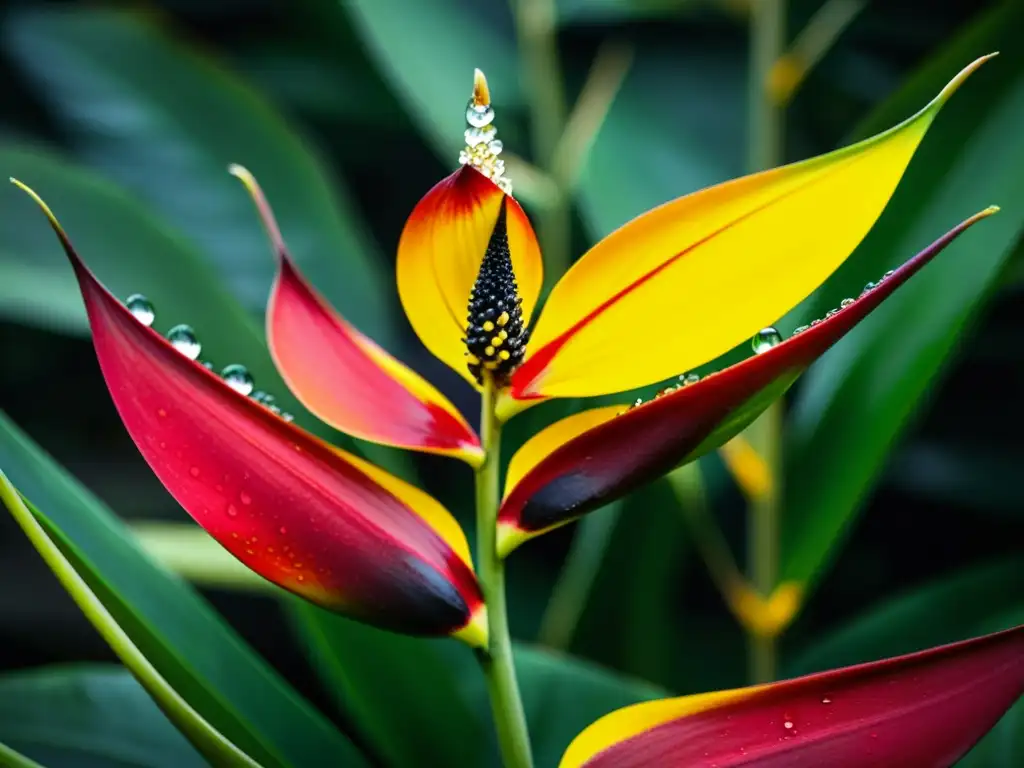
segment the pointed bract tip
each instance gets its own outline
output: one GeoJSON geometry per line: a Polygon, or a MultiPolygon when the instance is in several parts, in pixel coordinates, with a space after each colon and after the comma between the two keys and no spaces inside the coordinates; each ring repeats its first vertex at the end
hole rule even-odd
{"type": "Polygon", "coordinates": [[[504,559],[523,543],[533,537],[530,533],[519,528],[513,524],[499,522],[496,529],[496,553],[500,559],[504,559]]]}
{"type": "Polygon", "coordinates": [[[72,246],[69,238],[53,212],[41,197],[30,187],[14,177],[10,177],[10,181],[30,197],[44,213],[73,266],[80,273],[85,269],[79,257],[72,246]]]}
{"type": "Polygon", "coordinates": [[[466,625],[451,634],[451,637],[461,640],[473,648],[487,649],[489,643],[488,618],[486,606],[481,604],[473,613],[466,625]]]}
{"type": "Polygon", "coordinates": [[[485,107],[490,105],[491,99],[487,80],[481,69],[477,68],[474,71],[473,96],[472,94],[473,105],[477,107],[485,107]]]}
{"type": "Polygon", "coordinates": [[[941,91],[932,102],[934,104],[943,104],[962,84],[968,77],[984,63],[998,55],[997,51],[978,58],[962,69],[941,91]]]}
{"type": "Polygon", "coordinates": [[[232,163],[228,168],[228,172],[240,180],[247,190],[255,205],[259,216],[268,235],[272,242],[276,255],[281,259],[287,258],[287,252],[281,232],[273,212],[261,188],[254,175],[242,165],[232,163]]]}

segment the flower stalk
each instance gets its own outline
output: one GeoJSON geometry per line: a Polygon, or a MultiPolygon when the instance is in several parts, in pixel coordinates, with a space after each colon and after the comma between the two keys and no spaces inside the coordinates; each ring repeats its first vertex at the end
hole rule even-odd
{"type": "Polygon", "coordinates": [[[496,551],[496,520],[499,503],[500,424],[495,414],[495,390],[491,377],[485,374],[481,396],[481,444],[485,454],[484,462],[475,472],[478,573],[478,578],[487,604],[489,645],[477,654],[485,677],[503,761],[506,768],[532,768],[533,763],[527,726],[514,666],[506,603],[504,563],[496,551]]]}
{"type": "MultiPolygon", "coordinates": [[[[783,157],[784,112],[769,89],[771,74],[776,62],[784,52],[786,8],[786,0],[756,0],[752,6],[749,93],[749,147],[748,160],[751,172],[777,166],[783,157]]],[[[779,399],[749,429],[750,442],[763,458],[773,479],[763,495],[750,502],[748,519],[749,553],[749,575],[756,591],[765,599],[774,591],[778,576],[779,516],[783,404],[779,399]]],[[[772,681],[776,675],[777,659],[776,636],[748,631],[750,678],[757,683],[772,681]]]]}

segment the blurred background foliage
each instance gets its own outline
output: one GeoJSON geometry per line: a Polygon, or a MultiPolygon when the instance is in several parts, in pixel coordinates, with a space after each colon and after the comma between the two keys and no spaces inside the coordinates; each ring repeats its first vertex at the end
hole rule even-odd
{"type": "MultiPolygon", "coordinates": [[[[24,180],[48,200],[99,277],[121,296],[142,291],[156,304],[158,330],[188,321],[214,363],[242,362],[306,427],[323,430],[289,396],[265,352],[261,318],[274,267],[262,232],[227,164],[243,163],[261,180],[304,272],[349,319],[441,387],[474,419],[474,396],[418,344],[398,306],[393,276],[395,246],[405,218],[422,193],[455,166],[473,66],[487,71],[518,196],[552,243],[550,272],[629,218],[661,202],[745,171],[750,0],[557,0],[547,36],[529,36],[540,2],[491,0],[175,0],[97,3],[9,0],[0,6],[0,171],[24,180]],[[545,81],[553,59],[565,82],[545,81]]],[[[883,129],[914,112],[976,55],[1001,50],[944,109],[875,230],[831,281],[778,324],[785,334],[826,311],[972,213],[994,202],[1004,211],[959,241],[816,365],[787,397],[779,577],[805,586],[807,600],[781,640],[779,674],[790,675],[922,648],[1024,621],[1024,355],[1024,139],[1024,1],[791,0],[786,19],[793,57],[769,81],[786,107],[784,159],[802,159],[883,129]]],[[[266,593],[184,529],[151,526],[187,520],[138,456],[116,416],[95,364],[77,288],[51,233],[22,194],[0,188],[0,465],[115,590],[137,580],[133,604],[173,648],[189,645],[185,612],[222,625],[159,568],[140,581],[129,561],[143,557],[110,513],[144,528],[146,545],[202,586],[205,597],[272,666],[386,764],[469,764],[488,731],[481,685],[463,649],[384,635],[266,593]],[[62,476],[37,443],[78,479],[62,476]]],[[[715,590],[678,495],[664,481],[524,548],[509,561],[513,634],[525,643],[519,664],[541,765],[552,764],[576,731],[606,710],[665,690],[682,693],[739,685],[748,679],[743,632],[715,590]]],[[[45,745],[46,713],[67,712],[69,742],[93,740],[97,764],[189,765],[174,735],[140,738],[137,754],[103,746],[104,714],[95,702],[120,701],[158,720],[129,680],[109,667],[16,673],[0,680],[0,740],[31,731],[45,745]]],[[[105,662],[113,658],[6,516],[0,528],[0,670],[24,670],[58,662],[105,662]]],[[[369,457],[424,484],[471,528],[469,471],[451,462],[361,445],[369,457]]],[[[745,560],[745,497],[720,457],[701,460],[706,509],[741,562],[745,560]]],[[[978,766],[1024,764],[1024,715],[1019,705],[965,762],[978,766]]],[[[533,409],[509,426],[506,457],[517,442],[580,403],[554,403],[533,409]]],[[[267,683],[254,656],[234,669],[250,693],[267,683]]],[[[217,650],[207,650],[195,675],[219,675],[217,650]]],[[[681,303],[677,322],[704,323],[681,303]]]]}

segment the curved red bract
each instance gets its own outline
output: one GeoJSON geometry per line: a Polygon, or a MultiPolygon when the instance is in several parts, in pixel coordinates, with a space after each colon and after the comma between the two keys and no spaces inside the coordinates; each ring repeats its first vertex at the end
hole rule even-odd
{"type": "Polygon", "coordinates": [[[294,393],[320,418],[351,435],[389,445],[444,454],[481,456],[478,437],[448,401],[428,383],[400,364],[331,309],[303,278],[286,253],[279,254],[279,271],[268,307],[267,331],[276,365],[294,393]]]}
{"type": "Polygon", "coordinates": [[[178,353],[163,337],[143,325],[93,277],[54,223],[74,268],[84,298],[99,362],[120,416],[141,453],[168,490],[202,527],[244,564],[267,579],[311,601],[381,627],[416,634],[445,635],[463,628],[482,605],[481,594],[466,553],[460,552],[406,502],[403,495],[382,486],[360,468],[360,463],[235,391],[214,374],[178,353]]]}
{"type": "Polygon", "coordinates": [[[901,266],[874,288],[836,313],[769,350],[601,423],[558,447],[536,464],[508,494],[499,513],[499,524],[512,532],[505,537],[512,546],[530,535],[564,523],[600,507],[676,467],[724,443],[752,421],[771,400],[757,404],[757,396],[777,386],[779,396],[795,378],[967,228],[995,210],[989,209],[963,222],[901,266]]]}
{"type": "MultiPolygon", "coordinates": [[[[1024,626],[1011,630],[904,656],[744,690],[707,695],[728,700],[639,731],[583,760],[571,759],[572,745],[561,765],[591,768],[645,768],[652,766],[794,768],[885,766],[950,767],[971,748],[1024,692],[1024,626]]],[[[625,721],[626,709],[590,726],[591,734],[625,721]]],[[[655,704],[670,710],[671,701],[637,705],[633,713],[655,704]]]]}

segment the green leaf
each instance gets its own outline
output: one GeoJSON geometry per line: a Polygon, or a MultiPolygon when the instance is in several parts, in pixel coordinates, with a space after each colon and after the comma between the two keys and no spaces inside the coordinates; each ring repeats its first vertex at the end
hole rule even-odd
{"type": "Polygon", "coordinates": [[[2,743],[0,743],[0,766],[7,768],[43,768],[43,766],[2,743]]]}
{"type": "MultiPolygon", "coordinates": [[[[292,616],[316,668],[339,707],[371,741],[388,765],[397,768],[416,768],[428,765],[445,766],[469,766],[478,758],[483,745],[483,714],[470,708],[451,671],[429,641],[382,631],[326,612],[309,604],[292,601],[292,616]]],[[[436,642],[455,644],[450,639],[436,642]]]]}
{"type": "Polygon", "coordinates": [[[6,675],[0,679],[0,740],[50,768],[87,768],[144,766],[148,768],[201,768],[206,762],[173,727],[135,679],[123,668],[112,665],[78,665],[46,668],[6,675]]]}
{"type": "Polygon", "coordinates": [[[319,765],[326,754],[354,766],[364,764],[352,745],[302,699],[225,624],[193,591],[147,558],[114,515],[60,467],[0,412],[0,465],[24,494],[36,500],[44,514],[39,517],[49,534],[128,635],[179,694],[218,730],[265,765],[319,765]]]}
{"type": "Polygon", "coordinates": [[[432,765],[469,765],[480,750],[482,739],[481,717],[470,709],[443,659],[429,641],[385,632],[333,614],[296,599],[248,569],[199,528],[190,525],[147,523],[132,527],[143,548],[162,565],[196,583],[221,588],[245,589],[270,593],[288,601],[294,625],[326,687],[343,714],[355,724],[391,766],[421,766],[428,755],[432,765]]]}
{"type": "Polygon", "coordinates": [[[991,622],[1014,608],[1024,610],[1024,558],[1016,557],[962,571],[883,601],[832,633],[814,639],[810,647],[797,655],[786,671],[788,677],[890,657],[960,640],[1011,626],[991,622]]]}
{"type": "Polygon", "coordinates": [[[920,93],[934,88],[976,55],[1001,48],[1005,53],[986,66],[957,96],[934,125],[882,219],[818,301],[817,315],[838,303],[837,288],[855,295],[867,279],[874,279],[966,216],[993,203],[1006,205],[1003,211],[956,243],[825,356],[805,377],[789,431],[786,515],[782,543],[782,578],[811,584],[820,574],[883,468],[888,453],[927,392],[936,381],[993,288],[1024,229],[1024,208],[1013,203],[1024,195],[1024,148],[1018,130],[1024,119],[1024,51],[1016,43],[1015,31],[1024,23],[1024,6],[1006,3],[987,14],[914,77],[905,89],[880,108],[862,132],[895,122],[922,102],[920,93]]]}
{"type": "Polygon", "coordinates": [[[215,765],[245,768],[261,768],[259,764],[208,722],[166,679],[127,634],[69,559],[63,553],[41,524],[42,515],[15,488],[0,470],[0,500],[26,535],[30,542],[84,615],[187,739],[215,765]]]}
{"type": "Polygon", "coordinates": [[[226,171],[232,161],[245,165],[258,177],[273,205],[288,243],[307,276],[349,319],[385,346],[392,341],[389,317],[394,291],[385,260],[370,246],[351,203],[313,150],[259,94],[209,57],[183,44],[140,16],[105,9],[22,11],[6,19],[7,50],[38,85],[39,92],[82,157],[145,201],[198,245],[245,308],[261,315],[275,268],[270,249],[247,194],[226,171]]]}
{"type": "MultiPolygon", "coordinates": [[[[668,696],[667,692],[642,681],[617,675],[600,667],[569,656],[518,644],[514,649],[515,663],[533,748],[534,763],[538,766],[556,766],[568,745],[584,728],[603,715],[630,704],[668,696]]],[[[483,680],[475,663],[470,661],[468,655],[456,666],[477,711],[490,713],[490,706],[483,680]]],[[[500,768],[495,740],[489,758],[472,763],[479,768],[500,768]]]]}
{"type": "Polygon", "coordinates": [[[453,163],[462,144],[465,127],[464,107],[471,95],[474,68],[480,67],[486,73],[493,101],[497,108],[517,105],[520,100],[515,46],[512,37],[511,18],[497,19],[480,4],[461,0],[395,0],[385,3],[372,0],[338,3],[333,0],[320,0],[348,12],[383,74],[392,84],[397,94],[443,158],[453,163]]]}

